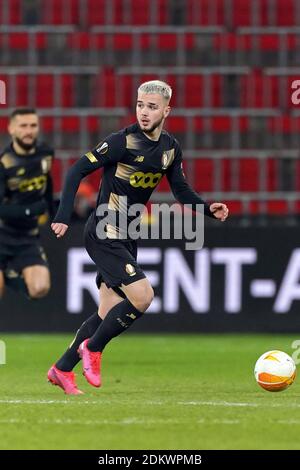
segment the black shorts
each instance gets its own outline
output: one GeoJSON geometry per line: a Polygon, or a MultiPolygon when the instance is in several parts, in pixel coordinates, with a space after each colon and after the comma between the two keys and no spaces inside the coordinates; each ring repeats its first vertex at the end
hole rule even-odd
{"type": "Polygon", "coordinates": [[[0,236],[0,271],[4,271],[10,269],[20,273],[27,267],[36,265],[40,265],[48,267],[47,257],[43,249],[39,244],[39,238],[34,238],[30,244],[28,238],[22,242],[22,237],[20,237],[17,245],[15,240],[11,240],[11,244],[6,234],[5,238],[0,236]]]}
{"type": "Polygon", "coordinates": [[[85,231],[85,246],[89,255],[96,265],[97,271],[96,284],[99,289],[102,281],[109,288],[113,288],[120,296],[125,297],[124,293],[120,289],[121,284],[128,285],[139,280],[147,278],[137,262],[137,244],[135,240],[124,241],[107,239],[103,240],[98,239],[88,225],[85,231]]]}

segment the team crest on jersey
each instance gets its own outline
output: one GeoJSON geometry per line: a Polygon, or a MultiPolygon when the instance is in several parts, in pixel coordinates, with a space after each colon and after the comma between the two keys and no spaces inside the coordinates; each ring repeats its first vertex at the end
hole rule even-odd
{"type": "Polygon", "coordinates": [[[163,153],[161,162],[162,164],[162,170],[165,170],[170,166],[174,159],[174,149],[173,149],[166,151],[163,153]]]}
{"type": "Polygon", "coordinates": [[[49,172],[51,167],[52,159],[52,157],[51,156],[47,156],[41,160],[41,164],[42,172],[45,174],[49,172]]]}
{"type": "Polygon", "coordinates": [[[126,264],[126,268],[125,266],[126,271],[129,276],[134,276],[136,273],[136,271],[134,267],[130,264],[126,264]]]}
{"type": "Polygon", "coordinates": [[[108,144],[107,142],[103,142],[101,146],[96,148],[96,152],[102,154],[103,154],[107,153],[108,149],[108,144]]]}
{"type": "Polygon", "coordinates": [[[44,159],[41,161],[41,165],[43,173],[47,173],[48,169],[48,163],[46,159],[44,159]]]}

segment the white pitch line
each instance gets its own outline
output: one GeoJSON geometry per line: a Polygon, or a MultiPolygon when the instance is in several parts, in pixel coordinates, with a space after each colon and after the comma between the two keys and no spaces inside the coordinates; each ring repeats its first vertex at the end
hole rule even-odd
{"type": "Polygon", "coordinates": [[[257,408],[261,406],[261,407],[268,408],[268,407],[275,408],[280,407],[280,408],[284,407],[289,408],[300,408],[300,403],[287,403],[289,404],[281,403],[256,403],[236,402],[216,401],[181,401],[176,403],[179,405],[190,406],[211,406],[234,407],[253,407],[257,408]]]}
{"type": "MultiPolygon", "coordinates": [[[[141,419],[132,417],[121,420],[88,420],[58,419],[50,419],[38,420],[33,423],[40,425],[73,425],[84,426],[107,425],[127,426],[134,425],[143,425],[141,426],[150,425],[181,425],[186,423],[186,420],[160,419],[141,419]]],[[[231,425],[235,425],[240,424],[240,420],[218,420],[220,419],[208,420],[201,419],[196,422],[198,424],[202,424],[231,425]]],[[[32,421],[23,419],[12,419],[1,419],[0,424],[4,424],[7,425],[11,424],[24,425],[30,425],[32,421]]]]}
{"type": "Polygon", "coordinates": [[[240,407],[257,407],[260,405],[253,403],[234,402],[230,402],[222,401],[224,402],[212,401],[182,401],[176,403],[180,405],[191,406],[211,406],[240,407]]]}
{"type": "Polygon", "coordinates": [[[22,400],[20,399],[16,400],[10,399],[0,399],[0,404],[31,404],[35,405],[35,404],[39,405],[58,404],[74,404],[78,405],[95,404],[101,404],[100,400],[98,401],[91,401],[87,400],[83,401],[77,401],[76,399],[72,400],[72,398],[69,400],[38,400],[26,399],[22,400]]]}
{"type": "Polygon", "coordinates": [[[272,421],[275,423],[281,424],[286,425],[284,424],[291,425],[300,425],[300,420],[290,419],[292,420],[286,420],[272,421]]]}
{"type": "MultiPolygon", "coordinates": [[[[186,421],[172,420],[159,420],[151,419],[149,420],[133,418],[129,418],[122,420],[84,420],[86,421],[67,419],[64,420],[60,419],[49,420],[49,419],[34,421],[34,425],[59,425],[66,426],[70,425],[75,426],[89,426],[102,425],[119,426],[142,425],[142,426],[149,425],[181,425],[186,423],[186,421]]],[[[244,422],[240,420],[226,420],[218,419],[210,420],[201,419],[196,421],[196,424],[201,425],[239,425],[244,422]]],[[[29,425],[33,423],[29,420],[17,419],[12,418],[7,420],[3,419],[0,420],[0,425],[29,425]]],[[[300,425],[300,420],[268,420],[266,421],[272,424],[283,425],[300,425]]]]}
{"type": "MultiPolygon", "coordinates": [[[[182,421],[175,420],[155,419],[146,419],[132,418],[133,417],[120,420],[85,420],[61,419],[57,419],[49,420],[51,419],[40,420],[34,421],[35,424],[42,425],[84,425],[82,426],[109,425],[125,426],[132,425],[161,425],[163,424],[168,425],[173,424],[177,424],[181,425],[182,421]]],[[[1,419],[0,424],[24,424],[28,425],[31,424],[31,420],[17,419],[1,419]]]]}
{"type": "MultiPolygon", "coordinates": [[[[189,406],[195,406],[230,407],[271,408],[300,408],[300,403],[271,403],[263,402],[259,403],[241,402],[213,401],[186,401],[172,402],[168,400],[164,401],[153,401],[146,400],[138,402],[143,405],[154,406],[159,406],[168,405],[172,406],[176,405],[189,406]]],[[[102,397],[97,400],[78,400],[77,397],[70,397],[70,399],[60,400],[53,400],[46,399],[42,400],[26,399],[0,399],[0,404],[25,405],[77,405],[75,406],[84,405],[109,405],[122,404],[122,401],[118,400],[113,400],[102,397]]]]}

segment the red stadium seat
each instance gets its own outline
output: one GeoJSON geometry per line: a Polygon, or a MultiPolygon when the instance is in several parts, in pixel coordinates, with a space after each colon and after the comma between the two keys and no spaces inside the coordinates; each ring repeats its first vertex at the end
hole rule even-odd
{"type": "Polygon", "coordinates": [[[266,190],[269,191],[275,191],[278,185],[277,184],[277,172],[278,174],[277,167],[278,159],[273,158],[269,158],[267,161],[267,169],[266,167],[267,175],[267,186],[266,190]]]}
{"type": "Polygon", "coordinates": [[[35,86],[35,106],[49,108],[53,107],[56,103],[57,96],[59,96],[61,100],[57,103],[64,107],[69,107],[74,105],[74,76],[67,74],[58,75],[57,78],[53,75],[47,74],[40,74],[36,75],[35,86]]]}
{"type": "Polygon", "coordinates": [[[88,50],[91,46],[91,37],[92,37],[90,33],[82,31],[78,32],[76,32],[68,34],[67,39],[67,47],[72,48],[70,49],[88,50]]]}
{"type": "Polygon", "coordinates": [[[250,159],[239,159],[239,190],[244,191],[255,192],[259,190],[259,160],[254,158],[250,159]]]}
{"type": "Polygon", "coordinates": [[[221,34],[215,34],[213,37],[213,45],[215,49],[220,50],[236,51],[237,50],[246,52],[252,49],[253,45],[253,41],[254,35],[246,34],[238,34],[231,32],[225,32],[221,34]]]}
{"type": "Polygon", "coordinates": [[[15,81],[16,85],[15,89],[16,97],[16,101],[15,106],[20,107],[25,106],[29,106],[34,104],[29,102],[29,76],[26,74],[21,74],[16,76],[16,80],[15,81]]]}
{"type": "Polygon", "coordinates": [[[156,20],[155,20],[157,24],[162,25],[166,25],[168,22],[168,17],[167,13],[168,9],[168,1],[166,0],[158,0],[158,14],[156,20]]]}
{"type": "Polygon", "coordinates": [[[228,192],[232,191],[232,178],[231,163],[231,159],[227,158],[223,158],[220,162],[222,179],[221,182],[221,191],[228,191],[228,192]]]}
{"type": "Polygon", "coordinates": [[[226,198],[223,202],[228,205],[228,206],[230,209],[230,216],[243,214],[243,205],[242,201],[233,200],[227,201],[226,202],[226,198]]]}
{"type": "Polygon", "coordinates": [[[28,50],[29,46],[29,37],[28,33],[20,32],[17,32],[9,34],[8,46],[13,49],[15,49],[28,50]]]}
{"type": "MultiPolygon", "coordinates": [[[[300,161],[297,160],[295,163],[295,189],[296,191],[300,191],[300,161]]],[[[299,209],[300,207],[300,200],[299,202],[299,209]]]]}
{"type": "Polygon", "coordinates": [[[132,0],[131,3],[131,16],[130,20],[131,24],[136,25],[147,25],[149,24],[149,20],[151,17],[151,4],[152,3],[147,0],[132,0]]]}
{"type": "Polygon", "coordinates": [[[295,117],[288,115],[282,115],[280,116],[270,117],[268,120],[268,129],[271,134],[279,134],[277,133],[287,134],[294,133],[299,134],[300,130],[300,119],[299,117],[295,117]]]}
{"type": "Polygon", "coordinates": [[[231,118],[226,116],[219,116],[215,117],[212,117],[211,121],[212,123],[212,130],[215,132],[230,132],[232,123],[231,118]]]}
{"type": "Polygon", "coordinates": [[[79,117],[74,116],[70,117],[71,116],[65,116],[62,121],[62,128],[64,132],[79,132],[80,130],[80,121],[79,117]]]}
{"type": "Polygon", "coordinates": [[[41,129],[43,134],[48,134],[53,132],[54,130],[54,118],[52,117],[47,116],[43,116],[41,117],[40,118],[40,123],[41,129]]]}
{"type": "Polygon", "coordinates": [[[7,135],[7,131],[8,119],[7,117],[0,117],[0,135],[5,134],[3,135],[7,135]]]}
{"type": "Polygon", "coordinates": [[[296,1],[294,0],[277,0],[276,3],[276,25],[279,26],[295,26],[297,25],[296,20],[297,16],[296,15],[296,1]]]}
{"type": "Polygon", "coordinates": [[[74,75],[64,74],[60,76],[60,80],[61,100],[61,106],[64,107],[70,107],[74,106],[75,97],[74,96],[74,75]]]}
{"type": "MultiPolygon", "coordinates": [[[[262,75],[261,70],[255,70],[252,73],[241,77],[240,85],[241,83],[240,90],[241,94],[240,99],[240,103],[242,107],[251,108],[259,108],[266,107],[266,100],[268,96],[269,90],[266,89],[267,85],[266,78],[262,75]]],[[[273,95],[271,89],[271,93],[273,97],[273,95]]]]}
{"type": "Polygon", "coordinates": [[[63,5],[61,0],[47,0],[41,8],[42,18],[42,23],[45,24],[63,25],[68,24],[79,24],[80,16],[80,0],[64,0],[63,5]]]}
{"type": "Polygon", "coordinates": [[[133,46],[133,38],[132,34],[128,33],[118,33],[120,34],[115,34],[113,37],[113,45],[114,49],[119,50],[132,50],[133,46]]]}
{"type": "Polygon", "coordinates": [[[88,116],[87,119],[87,128],[89,132],[100,132],[100,125],[98,117],[94,116],[88,116]]]}
{"type": "Polygon", "coordinates": [[[106,11],[105,6],[107,2],[105,1],[107,0],[86,0],[85,4],[86,12],[86,19],[87,25],[91,26],[96,25],[104,25],[106,22],[106,11]]]}
{"type": "Polygon", "coordinates": [[[170,187],[168,182],[167,177],[163,177],[161,181],[157,187],[156,186],[156,191],[161,192],[168,192],[170,191],[170,187]]]}
{"type": "Polygon", "coordinates": [[[288,214],[288,202],[285,200],[279,200],[273,201],[271,200],[267,202],[267,213],[270,215],[281,215],[288,214]]]}
{"type": "Polygon", "coordinates": [[[17,25],[21,24],[21,0],[10,0],[8,3],[7,0],[0,0],[0,24],[4,25],[6,20],[7,22],[6,24],[11,25],[17,25]],[[7,8],[8,6],[7,11],[8,16],[4,16],[4,11],[5,5],[7,8]]]}
{"type": "Polygon", "coordinates": [[[253,18],[252,16],[253,0],[232,0],[232,26],[236,28],[238,27],[247,26],[251,26],[253,18]]]}
{"type": "Polygon", "coordinates": [[[59,159],[59,155],[57,155],[55,159],[53,161],[51,173],[52,175],[54,193],[59,193],[62,189],[62,160],[59,159]]]}
{"type": "Polygon", "coordinates": [[[118,92],[119,100],[117,103],[118,106],[123,106],[128,107],[128,108],[132,106],[133,86],[133,76],[131,75],[122,75],[119,80],[118,83],[118,92]]]}
{"type": "Polygon", "coordinates": [[[78,149],[80,145],[80,118],[77,116],[64,116],[61,121],[60,127],[61,131],[61,148],[68,149],[72,148],[74,149],[78,149]]]}
{"type": "Polygon", "coordinates": [[[200,2],[197,0],[187,0],[187,14],[188,24],[193,25],[201,25],[205,26],[218,25],[225,25],[225,7],[224,0],[216,0],[213,2],[210,0],[203,0],[200,2]]]}
{"type": "Polygon", "coordinates": [[[159,34],[158,37],[158,46],[160,50],[162,50],[173,51],[177,49],[177,41],[178,35],[174,33],[167,33],[165,34],[159,34]]]}
{"type": "Polygon", "coordinates": [[[114,72],[113,69],[106,69],[105,71],[104,69],[102,76],[104,93],[104,97],[103,106],[106,107],[112,107],[116,106],[116,94],[117,88],[116,77],[114,72]]]}
{"type": "MultiPolygon", "coordinates": [[[[268,26],[270,22],[269,21],[270,11],[269,0],[261,0],[257,3],[258,9],[258,19],[259,25],[264,26],[268,26]]],[[[272,10],[273,12],[273,7],[272,10]]]]}
{"type": "Polygon", "coordinates": [[[54,90],[54,76],[45,74],[41,75],[37,75],[35,82],[35,105],[40,108],[50,108],[54,106],[54,99],[55,95],[54,90]]]}
{"type": "Polygon", "coordinates": [[[193,188],[198,192],[212,192],[214,188],[214,167],[216,163],[212,158],[198,158],[194,163],[194,168],[195,176],[193,188]]]}
{"type": "Polygon", "coordinates": [[[185,90],[184,88],[185,96],[184,105],[187,107],[203,107],[203,75],[186,75],[185,80],[185,90]]]}
{"type": "Polygon", "coordinates": [[[186,119],[185,117],[174,116],[170,115],[166,121],[166,129],[171,133],[173,133],[186,132],[187,128],[187,124],[186,119]]]}

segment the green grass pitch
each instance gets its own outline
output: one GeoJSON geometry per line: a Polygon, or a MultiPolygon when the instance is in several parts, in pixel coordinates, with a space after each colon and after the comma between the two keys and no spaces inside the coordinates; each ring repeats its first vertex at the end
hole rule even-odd
{"type": "Polygon", "coordinates": [[[290,335],[137,335],[125,334],[110,343],[103,356],[103,386],[99,389],[92,388],[81,374],[80,364],[76,368],[79,387],[86,393],[82,396],[65,396],[59,387],[52,386],[46,382],[47,369],[71,341],[71,335],[2,335],[0,339],[6,342],[7,364],[0,366],[0,449],[144,449],[300,449],[300,383],[295,382],[288,390],[278,393],[270,393],[259,388],[254,379],[253,372],[254,363],[262,353],[271,349],[280,349],[292,355],[291,343],[298,337],[290,335]]]}

